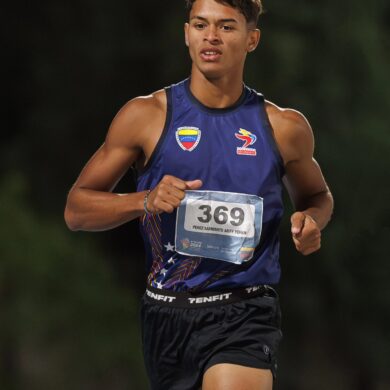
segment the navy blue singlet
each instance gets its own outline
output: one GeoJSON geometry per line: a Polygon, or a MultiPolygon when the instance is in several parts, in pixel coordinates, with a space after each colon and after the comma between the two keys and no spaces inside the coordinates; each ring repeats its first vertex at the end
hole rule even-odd
{"type": "Polygon", "coordinates": [[[263,96],[245,86],[241,97],[233,106],[223,109],[215,109],[204,107],[191,93],[188,79],[166,88],[167,102],[167,111],[165,127],[153,153],[144,169],[138,177],[137,190],[153,189],[165,175],[171,175],[186,181],[200,179],[204,183],[200,190],[218,191],[251,194],[262,196],[264,204],[262,231],[260,242],[255,251],[253,258],[244,264],[234,264],[224,261],[206,258],[186,256],[176,253],[174,249],[176,213],[142,216],[140,224],[146,250],[147,284],[158,288],[177,291],[201,291],[252,286],[260,284],[277,284],[280,277],[278,228],[283,214],[282,189],[283,163],[276,146],[266,112],[263,96]]]}

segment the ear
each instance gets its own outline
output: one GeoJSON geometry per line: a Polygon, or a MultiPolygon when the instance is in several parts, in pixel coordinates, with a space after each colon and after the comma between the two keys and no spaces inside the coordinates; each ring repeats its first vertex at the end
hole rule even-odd
{"type": "Polygon", "coordinates": [[[189,23],[185,23],[184,27],[185,39],[185,43],[188,48],[189,46],[188,32],[189,28],[189,23]]]}
{"type": "Polygon", "coordinates": [[[252,29],[254,30],[250,30],[248,39],[247,52],[251,52],[255,50],[257,47],[259,43],[261,35],[261,31],[258,29],[252,29]]]}

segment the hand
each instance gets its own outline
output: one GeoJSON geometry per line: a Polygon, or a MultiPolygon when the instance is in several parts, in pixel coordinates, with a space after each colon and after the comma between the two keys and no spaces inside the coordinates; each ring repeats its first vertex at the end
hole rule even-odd
{"type": "Polygon", "coordinates": [[[308,255],[320,249],[321,243],[321,232],[317,224],[313,218],[307,214],[301,212],[297,212],[292,215],[291,220],[291,227],[292,237],[297,250],[304,255],[308,255]]]}
{"type": "Polygon", "coordinates": [[[185,196],[185,190],[195,190],[200,188],[203,184],[201,180],[185,181],[170,175],[165,175],[156,187],[150,192],[147,203],[147,208],[151,213],[158,214],[162,212],[171,213],[178,207],[185,196]]]}

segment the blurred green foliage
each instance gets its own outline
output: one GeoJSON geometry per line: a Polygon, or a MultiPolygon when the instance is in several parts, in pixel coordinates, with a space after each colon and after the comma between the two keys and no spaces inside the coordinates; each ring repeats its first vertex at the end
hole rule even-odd
{"type": "MultiPolygon", "coordinates": [[[[146,385],[142,362],[137,314],[138,296],[144,284],[142,253],[136,222],[107,233],[91,234],[66,232],[62,218],[66,193],[85,162],[102,142],[110,121],[122,104],[134,96],[145,94],[182,79],[189,74],[189,61],[182,34],[185,13],[182,1],[131,2],[119,0],[112,4],[101,0],[76,2],[46,1],[20,9],[19,4],[10,2],[2,6],[6,21],[0,27],[6,77],[1,93],[3,97],[2,116],[5,132],[0,148],[0,215],[1,219],[0,278],[0,389],[144,389],[146,385]]],[[[248,57],[245,81],[280,106],[296,108],[308,117],[316,136],[316,155],[334,195],[336,203],[334,219],[324,233],[322,251],[309,257],[301,257],[293,249],[289,235],[289,205],[283,222],[281,259],[283,274],[280,289],[285,337],[280,350],[280,371],[275,388],[283,390],[390,390],[390,303],[388,245],[390,241],[389,131],[390,71],[390,4],[383,0],[368,3],[361,0],[314,2],[264,1],[267,12],[261,19],[262,40],[259,49],[248,57]]],[[[129,174],[119,186],[121,191],[131,191],[134,187],[129,174]]]]}
{"type": "Polygon", "coordinates": [[[0,388],[5,390],[12,389],[120,389],[129,384],[141,389],[143,367],[138,326],[138,302],[128,289],[120,288],[114,279],[112,271],[103,256],[99,254],[87,237],[75,237],[66,232],[63,223],[56,218],[36,215],[25,201],[26,183],[22,176],[14,173],[4,178],[0,184],[0,215],[3,222],[0,228],[2,243],[0,250],[0,307],[1,311],[0,334],[0,388]]]}

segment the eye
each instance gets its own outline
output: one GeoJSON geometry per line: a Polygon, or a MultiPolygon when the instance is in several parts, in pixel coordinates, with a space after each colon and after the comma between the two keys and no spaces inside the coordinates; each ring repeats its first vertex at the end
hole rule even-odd
{"type": "Polygon", "coordinates": [[[230,25],[221,25],[221,27],[220,28],[224,31],[233,31],[234,29],[234,27],[230,25]]]}
{"type": "Polygon", "coordinates": [[[205,24],[203,23],[198,22],[194,24],[195,29],[199,30],[203,30],[205,28],[205,24]]]}

